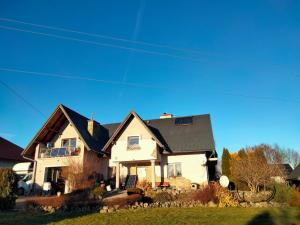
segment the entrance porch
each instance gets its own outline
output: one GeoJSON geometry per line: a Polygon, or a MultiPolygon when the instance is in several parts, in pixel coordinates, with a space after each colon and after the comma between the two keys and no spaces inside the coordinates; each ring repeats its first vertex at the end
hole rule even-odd
{"type": "Polygon", "coordinates": [[[144,181],[151,182],[151,184],[152,188],[156,188],[155,187],[156,182],[161,182],[161,178],[162,170],[163,170],[159,162],[153,159],[154,160],[150,160],[131,162],[115,162],[116,170],[116,188],[119,189],[122,183],[123,184],[126,182],[128,177],[133,176],[137,177],[136,181],[139,182],[144,181]]]}

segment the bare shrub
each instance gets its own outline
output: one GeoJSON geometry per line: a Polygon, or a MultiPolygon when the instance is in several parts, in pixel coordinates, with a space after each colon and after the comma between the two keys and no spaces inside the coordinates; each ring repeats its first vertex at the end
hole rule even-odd
{"type": "Polygon", "coordinates": [[[62,172],[62,176],[66,178],[68,182],[68,184],[71,190],[69,191],[80,190],[85,189],[93,187],[95,183],[95,179],[90,175],[92,175],[92,171],[89,165],[90,164],[83,164],[83,163],[69,157],[67,166],[63,167],[62,172]]]}
{"type": "Polygon", "coordinates": [[[206,204],[211,201],[215,203],[219,202],[216,196],[216,189],[214,185],[210,184],[211,185],[207,185],[203,188],[198,190],[193,193],[192,194],[192,199],[195,201],[199,201],[203,204],[206,204]]]}
{"type": "Polygon", "coordinates": [[[260,145],[245,149],[245,155],[240,159],[236,159],[232,161],[232,165],[233,171],[232,169],[233,176],[240,181],[246,183],[251,191],[252,192],[258,192],[261,186],[264,186],[272,182],[272,177],[280,176],[281,177],[285,177],[285,174],[281,164],[282,158],[279,152],[273,149],[267,145],[260,145]]]}

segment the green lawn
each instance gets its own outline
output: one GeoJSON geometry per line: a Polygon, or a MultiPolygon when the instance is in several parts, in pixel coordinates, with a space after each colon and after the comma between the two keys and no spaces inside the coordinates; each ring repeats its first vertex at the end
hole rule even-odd
{"type": "Polygon", "coordinates": [[[8,212],[0,213],[0,224],[10,225],[11,224],[17,225],[26,224],[76,224],[83,225],[98,224],[127,225],[156,224],[160,225],[179,224],[217,224],[215,225],[228,224],[236,225],[243,224],[265,224],[263,225],[274,224],[282,225],[285,224],[300,224],[300,209],[294,208],[287,208],[285,209],[279,208],[225,208],[157,208],[155,209],[142,209],[134,211],[124,210],[116,213],[106,214],[93,213],[89,214],[58,214],[36,214],[8,212]]]}

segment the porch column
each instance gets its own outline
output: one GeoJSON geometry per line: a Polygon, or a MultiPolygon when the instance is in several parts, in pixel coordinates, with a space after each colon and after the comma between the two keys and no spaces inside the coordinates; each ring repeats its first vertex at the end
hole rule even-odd
{"type": "Polygon", "coordinates": [[[156,179],[155,170],[155,160],[150,160],[151,162],[151,168],[152,174],[150,175],[152,175],[151,179],[152,183],[152,188],[155,188],[155,177],[156,179]]]}
{"type": "Polygon", "coordinates": [[[116,189],[119,189],[120,187],[120,163],[118,162],[116,162],[116,189]]]}

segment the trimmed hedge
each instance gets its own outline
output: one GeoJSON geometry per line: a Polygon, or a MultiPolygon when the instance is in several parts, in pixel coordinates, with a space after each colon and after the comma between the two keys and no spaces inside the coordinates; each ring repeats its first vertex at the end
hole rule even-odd
{"type": "Polygon", "coordinates": [[[0,169],[0,210],[6,210],[13,209],[15,205],[15,203],[17,196],[16,194],[17,190],[17,178],[13,171],[11,169],[7,169],[3,168],[4,169],[0,169]]]}
{"type": "Polygon", "coordinates": [[[127,192],[128,195],[137,194],[142,195],[143,194],[143,190],[139,188],[129,188],[128,187],[127,192]]]}
{"type": "Polygon", "coordinates": [[[163,192],[157,192],[154,196],[153,198],[154,202],[161,202],[159,203],[169,202],[174,200],[174,196],[172,194],[165,191],[161,191],[163,192]]]}

